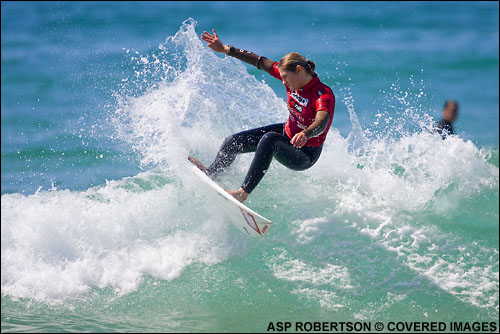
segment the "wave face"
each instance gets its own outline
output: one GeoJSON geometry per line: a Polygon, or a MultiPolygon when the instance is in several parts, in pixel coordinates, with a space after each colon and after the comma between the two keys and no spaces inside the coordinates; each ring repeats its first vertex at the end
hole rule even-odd
{"type": "MultiPolygon", "coordinates": [[[[457,135],[444,140],[429,130],[433,120],[416,105],[423,93],[403,94],[397,89],[387,94],[398,103],[398,117],[380,112],[375,125],[362,129],[356,115],[350,86],[337,84],[337,110],[348,110],[352,132],[344,138],[333,124],[318,164],[304,172],[290,171],[275,161],[248,201],[248,206],[275,222],[269,234],[261,239],[249,239],[228,223],[199,187],[198,179],[189,171],[186,157],[191,153],[208,165],[226,136],[239,131],[287,120],[286,105],[265,82],[256,80],[238,60],[218,56],[203,45],[196,32],[194,20],[185,21],[178,32],[147,56],[128,50],[124,51],[134,64],[134,73],[123,79],[107,121],[114,127],[116,138],[128,144],[139,156],[144,172],[81,191],[52,189],[29,195],[3,194],[1,205],[1,259],[2,309],[26,305],[63,313],[70,309],[95,317],[112,307],[126,312],[145,307],[149,316],[133,320],[153,330],[167,325],[152,321],[152,314],[189,319],[190,312],[198,312],[194,328],[211,330],[230,324],[229,318],[251,319],[236,326],[243,331],[282,317],[305,315],[305,319],[401,320],[487,319],[498,311],[498,150],[480,148],[457,135]],[[206,318],[217,317],[216,324],[206,318]]],[[[254,155],[240,155],[231,169],[222,175],[220,183],[227,188],[238,188],[254,155]]],[[[173,323],[166,329],[183,330],[173,323]]]]}

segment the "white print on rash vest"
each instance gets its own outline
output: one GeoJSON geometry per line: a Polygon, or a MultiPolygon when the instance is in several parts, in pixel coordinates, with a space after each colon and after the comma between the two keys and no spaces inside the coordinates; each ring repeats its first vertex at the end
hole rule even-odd
{"type": "Polygon", "coordinates": [[[293,98],[302,106],[305,108],[307,105],[309,100],[301,96],[295,91],[294,91],[289,95],[293,98]]]}

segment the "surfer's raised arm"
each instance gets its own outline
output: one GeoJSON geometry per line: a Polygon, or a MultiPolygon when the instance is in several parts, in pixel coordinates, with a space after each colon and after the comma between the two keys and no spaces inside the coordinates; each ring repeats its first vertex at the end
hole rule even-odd
{"type": "Polygon", "coordinates": [[[224,45],[218,36],[214,29],[212,29],[213,35],[206,31],[201,35],[201,39],[208,43],[207,46],[216,52],[224,53],[225,54],[236,58],[254,66],[269,73],[271,69],[275,62],[263,56],[260,56],[250,51],[245,50],[236,48],[231,45],[224,45]]]}

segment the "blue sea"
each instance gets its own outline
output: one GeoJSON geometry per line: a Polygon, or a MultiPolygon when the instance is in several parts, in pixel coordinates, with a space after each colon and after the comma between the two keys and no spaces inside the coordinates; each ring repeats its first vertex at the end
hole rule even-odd
{"type": "MultiPolygon", "coordinates": [[[[419,332],[418,325],[444,324],[446,331],[499,332],[499,2],[19,2],[1,1],[1,332],[251,332],[296,331],[349,332],[354,331],[419,332]],[[209,165],[225,137],[232,133],[287,120],[286,90],[280,81],[236,59],[212,52],[200,38],[201,32],[215,28],[223,42],[277,60],[293,50],[316,62],[319,77],[336,95],[335,117],[320,159],[310,170],[295,172],[275,162],[245,204],[274,222],[268,234],[261,238],[249,238],[229,223],[200,187],[199,180],[188,168],[189,153],[209,165]],[[460,104],[454,135],[443,141],[431,128],[442,115],[443,103],[452,98],[460,104]],[[338,327],[313,327],[324,322],[338,327]]],[[[219,182],[228,189],[239,188],[254,154],[240,155],[219,182]]]]}

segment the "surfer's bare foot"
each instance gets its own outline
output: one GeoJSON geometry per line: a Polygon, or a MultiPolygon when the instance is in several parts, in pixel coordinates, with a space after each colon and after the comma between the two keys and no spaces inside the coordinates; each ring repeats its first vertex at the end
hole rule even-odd
{"type": "Polygon", "coordinates": [[[242,188],[240,188],[236,191],[231,191],[226,189],[226,193],[227,192],[240,202],[242,203],[247,199],[248,195],[242,188]]]}
{"type": "Polygon", "coordinates": [[[198,160],[194,158],[191,156],[189,156],[188,159],[191,162],[198,168],[203,172],[206,174],[206,169],[204,165],[198,160]]]}

